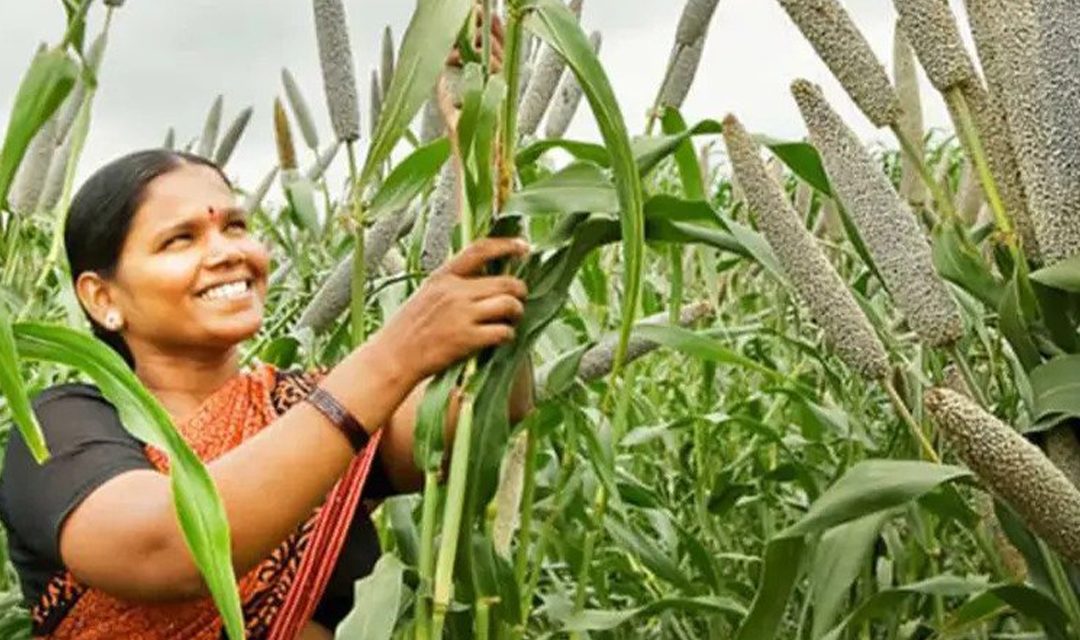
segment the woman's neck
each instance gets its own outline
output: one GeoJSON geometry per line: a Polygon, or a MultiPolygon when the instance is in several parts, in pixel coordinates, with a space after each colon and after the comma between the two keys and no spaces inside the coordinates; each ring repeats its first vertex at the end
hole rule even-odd
{"type": "Polygon", "coordinates": [[[233,347],[223,352],[174,354],[157,351],[149,353],[135,353],[136,376],[159,401],[176,421],[181,421],[191,414],[211,395],[240,372],[238,348],[233,347]]]}

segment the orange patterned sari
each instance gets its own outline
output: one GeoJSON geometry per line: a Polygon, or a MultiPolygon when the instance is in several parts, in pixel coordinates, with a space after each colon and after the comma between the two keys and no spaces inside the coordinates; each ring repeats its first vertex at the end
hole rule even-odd
{"type": "MultiPolygon", "coordinates": [[[[292,640],[311,617],[335,565],[378,446],[378,431],[328,496],[327,501],[268,557],[238,581],[248,639],[253,640],[292,640]]],[[[222,621],[211,599],[163,604],[131,603],[80,584],[69,571],[54,576],[32,613],[35,630],[48,630],[36,637],[57,640],[218,640],[225,637],[222,621]]],[[[269,364],[258,364],[250,371],[234,377],[203,403],[194,416],[177,428],[202,461],[210,462],[254,435],[306,396],[326,371],[306,372],[281,371],[269,364]]],[[[147,445],[147,457],[162,472],[168,472],[168,460],[162,452],[147,445]]]]}

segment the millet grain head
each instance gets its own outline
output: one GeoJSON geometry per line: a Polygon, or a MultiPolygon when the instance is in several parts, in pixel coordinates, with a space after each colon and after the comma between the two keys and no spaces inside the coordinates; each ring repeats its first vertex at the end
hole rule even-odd
{"type": "Polygon", "coordinates": [[[899,121],[902,111],[900,100],[869,44],[838,0],[778,0],[788,14],[855,103],[876,127],[890,126],[899,121]]]}
{"type": "Polygon", "coordinates": [[[705,45],[706,36],[702,35],[699,39],[689,46],[676,44],[671,55],[675,57],[672,69],[662,89],[660,101],[662,105],[681,108],[695,80],[705,45]]]}
{"type": "Polygon", "coordinates": [[[782,188],[770,175],[760,156],[759,148],[736,118],[729,116],[724,120],[724,138],[735,174],[738,178],[751,211],[755,213],[758,224],[776,255],[788,279],[810,311],[811,316],[824,333],[827,343],[846,364],[870,380],[884,380],[889,374],[888,358],[881,342],[845,284],[789,202],[782,188]]]}
{"type": "Polygon", "coordinates": [[[979,407],[974,401],[949,389],[933,388],[924,395],[925,408],[959,456],[987,487],[1013,508],[1029,527],[1072,564],[1080,566],[1080,493],[1063,473],[1035,446],[1009,426],[979,407]]]}
{"type": "Polygon", "coordinates": [[[317,40],[327,102],[334,131],[339,140],[349,142],[359,139],[360,130],[359,104],[354,65],[347,27],[348,22],[343,0],[313,0],[313,5],[317,40]]]}
{"type": "Polygon", "coordinates": [[[421,270],[425,273],[430,273],[442,265],[449,256],[452,244],[452,232],[457,222],[460,205],[458,199],[458,171],[455,165],[455,161],[452,157],[443,167],[439,174],[433,191],[427,203],[428,210],[426,227],[420,257],[421,270]]]}
{"type": "Polygon", "coordinates": [[[295,117],[306,145],[311,149],[318,149],[319,141],[316,127],[309,106],[292,74],[287,68],[283,68],[281,74],[287,100],[295,117]]]}
{"type": "Polygon", "coordinates": [[[947,3],[940,0],[894,0],[894,5],[899,15],[900,27],[919,59],[931,82],[938,91],[944,92],[963,83],[980,81],[974,65],[963,44],[955,18],[947,3]]]}
{"type": "MultiPolygon", "coordinates": [[[[899,127],[921,154],[924,148],[924,122],[917,70],[914,53],[897,23],[894,33],[893,60],[894,78],[897,93],[901,102],[902,112],[899,122],[899,127]]],[[[924,204],[929,198],[928,190],[923,181],[916,163],[909,159],[906,154],[902,154],[902,162],[900,192],[907,202],[915,206],[924,204]]]]}
{"type": "Polygon", "coordinates": [[[214,155],[214,163],[220,167],[224,167],[227,163],[235,149],[247,126],[253,114],[253,108],[249,106],[240,112],[233,120],[222,136],[214,155]]]}
{"type": "Polygon", "coordinates": [[[943,347],[953,344],[963,333],[963,324],[959,309],[933,265],[929,243],[912,210],[898,195],[886,176],[855,135],[828,104],[817,87],[804,80],[797,80],[791,87],[814,145],[820,153],[835,192],[856,225],[894,299],[912,327],[926,344],[933,347],[943,347]]]}
{"type": "Polygon", "coordinates": [[[274,105],[274,128],[279,167],[284,171],[297,169],[297,160],[288,117],[281,102],[280,98],[275,98],[274,105]]]}
{"type": "Polygon", "coordinates": [[[705,35],[720,0],[687,0],[682,13],[677,27],[675,40],[677,44],[687,47],[693,46],[697,41],[705,35]]]}

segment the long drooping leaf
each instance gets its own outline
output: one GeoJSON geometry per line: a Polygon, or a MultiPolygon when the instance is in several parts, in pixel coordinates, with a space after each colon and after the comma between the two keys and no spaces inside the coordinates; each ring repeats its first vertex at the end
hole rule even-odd
{"type": "Polygon", "coordinates": [[[4,396],[19,431],[36,462],[43,463],[49,456],[43,433],[34,413],[24,384],[19,372],[19,360],[13,332],[7,313],[0,312],[0,393],[4,396]]]}
{"type": "Polygon", "coordinates": [[[612,170],[620,207],[623,255],[623,308],[620,343],[616,359],[616,373],[620,368],[639,303],[644,259],[645,239],[642,186],[623,117],[607,76],[577,19],[564,5],[556,0],[528,0],[523,7],[531,12],[526,25],[563,56],[584,91],[612,160],[612,170]]]}
{"type": "Polygon", "coordinates": [[[17,169],[33,136],[61,105],[74,86],[79,74],[79,66],[64,49],[50,49],[37,54],[23,77],[15,96],[5,135],[3,146],[0,150],[0,206],[4,206],[17,169]]]}
{"type": "Polygon", "coordinates": [[[420,0],[404,35],[395,69],[360,177],[360,185],[367,185],[398,142],[413,118],[429,97],[445,65],[445,61],[471,8],[471,0],[420,0]]]}
{"type": "Polygon", "coordinates": [[[242,610],[233,569],[227,514],[209,472],[173,426],[168,413],[146,389],[117,353],[91,336],[66,327],[20,322],[13,327],[18,352],[23,358],[57,363],[76,368],[91,378],[103,394],[117,409],[123,426],[137,438],[166,452],[171,464],[170,480],[179,524],[192,555],[222,616],[230,638],[236,640],[244,639],[242,610]]]}

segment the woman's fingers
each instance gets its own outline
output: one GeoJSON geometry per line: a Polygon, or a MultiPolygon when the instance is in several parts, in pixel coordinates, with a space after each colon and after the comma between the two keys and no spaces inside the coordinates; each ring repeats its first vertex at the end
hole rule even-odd
{"type": "Polygon", "coordinates": [[[476,320],[481,323],[488,323],[501,321],[516,324],[524,315],[525,308],[523,302],[519,299],[510,295],[502,295],[488,298],[479,301],[475,306],[476,320]]]}
{"type": "Polygon", "coordinates": [[[467,277],[480,274],[487,263],[500,258],[519,257],[527,255],[530,248],[527,242],[519,238],[486,237],[473,242],[438,269],[435,273],[444,272],[463,277],[467,277]]]}
{"type": "Polygon", "coordinates": [[[527,296],[528,292],[526,284],[520,279],[513,276],[503,275],[505,276],[492,276],[473,279],[468,281],[470,299],[477,300],[502,295],[507,295],[523,301],[527,296]]]}

